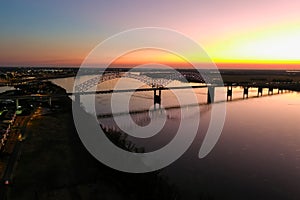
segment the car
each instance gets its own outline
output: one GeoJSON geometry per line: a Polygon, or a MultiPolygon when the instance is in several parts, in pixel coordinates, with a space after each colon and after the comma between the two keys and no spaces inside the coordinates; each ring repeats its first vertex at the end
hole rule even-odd
{"type": "Polygon", "coordinates": [[[3,182],[5,186],[10,186],[12,183],[13,182],[9,179],[4,179],[4,182],[3,182]]]}

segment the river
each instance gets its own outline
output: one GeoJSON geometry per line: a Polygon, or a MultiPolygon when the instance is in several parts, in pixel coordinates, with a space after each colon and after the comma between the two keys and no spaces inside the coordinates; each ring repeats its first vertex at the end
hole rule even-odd
{"type": "MultiPolygon", "coordinates": [[[[226,120],[220,137],[214,148],[206,157],[199,159],[198,154],[209,124],[211,115],[211,105],[205,105],[207,89],[198,89],[194,90],[200,104],[200,119],[198,133],[189,149],[177,160],[167,167],[161,170],[161,174],[167,177],[170,183],[177,187],[183,199],[205,199],[209,198],[220,199],[300,199],[300,120],[299,116],[300,110],[300,93],[293,92],[276,95],[267,95],[267,90],[263,91],[264,97],[255,98],[258,90],[254,88],[249,90],[249,99],[242,100],[242,88],[236,87],[233,91],[233,101],[226,102],[226,120]]],[[[144,126],[150,123],[159,123],[161,117],[167,117],[167,122],[160,133],[148,139],[143,139],[132,137],[127,138],[138,146],[142,146],[148,151],[156,150],[161,148],[173,139],[181,119],[181,111],[178,102],[171,91],[162,91],[162,106],[168,109],[162,112],[158,110],[151,113],[145,112],[132,115],[121,115],[117,116],[120,126],[134,130],[139,125],[144,126]],[[135,123],[128,123],[128,117],[132,118],[135,123]]],[[[107,128],[119,129],[114,119],[110,116],[102,117],[111,111],[110,104],[111,95],[97,95],[95,99],[96,105],[96,114],[103,116],[98,118],[99,122],[107,128]]],[[[153,92],[140,92],[133,95],[130,100],[130,110],[136,110],[153,109],[153,92]]],[[[73,88],[74,78],[55,79],[51,81],[71,92],[73,88]]],[[[190,114],[186,117],[194,124],[193,118],[199,114],[195,106],[187,106],[183,109],[188,109],[190,114]]],[[[116,80],[112,80],[98,86],[98,88],[109,88],[115,84],[116,80]]],[[[216,97],[216,101],[225,100],[225,88],[223,93],[216,97]]],[[[132,80],[126,80],[130,86],[132,80]]],[[[86,108],[88,112],[94,108],[86,108]]],[[[188,129],[185,134],[190,134],[188,129]]]]}

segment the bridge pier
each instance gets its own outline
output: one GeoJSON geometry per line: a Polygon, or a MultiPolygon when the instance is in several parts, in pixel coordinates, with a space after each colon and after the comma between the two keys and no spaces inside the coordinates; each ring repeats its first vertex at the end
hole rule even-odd
{"type": "Polygon", "coordinates": [[[228,86],[227,87],[227,102],[229,99],[232,100],[232,85],[228,86]]]}
{"type": "Polygon", "coordinates": [[[156,104],[159,104],[159,109],[161,105],[161,90],[160,89],[154,89],[154,108],[156,108],[156,104]],[[157,95],[157,90],[158,90],[158,94],[157,95]]]}
{"type": "Polygon", "coordinates": [[[264,95],[263,94],[263,88],[262,87],[258,87],[258,92],[257,97],[264,95]]]}
{"type": "Polygon", "coordinates": [[[48,103],[51,108],[52,106],[52,99],[53,98],[49,97],[48,103]]]}
{"type": "Polygon", "coordinates": [[[245,97],[248,98],[249,88],[250,87],[246,86],[245,85],[243,95],[243,100],[245,97]]]}
{"type": "Polygon", "coordinates": [[[19,106],[19,99],[16,99],[16,108],[20,107],[19,106]]]}
{"type": "Polygon", "coordinates": [[[75,94],[75,105],[76,107],[80,107],[80,95],[79,94],[75,94]]]}
{"type": "Polygon", "coordinates": [[[209,104],[214,103],[215,89],[216,88],[212,86],[208,86],[207,99],[207,103],[209,104]]]}
{"type": "Polygon", "coordinates": [[[273,87],[269,87],[268,94],[268,95],[272,94],[273,96],[273,87]]]}

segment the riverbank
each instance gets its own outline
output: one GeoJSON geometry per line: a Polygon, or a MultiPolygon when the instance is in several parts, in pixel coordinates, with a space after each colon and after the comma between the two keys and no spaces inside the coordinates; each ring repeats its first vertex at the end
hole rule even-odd
{"type": "MultiPolygon", "coordinates": [[[[105,166],[91,156],[87,151],[81,142],[76,131],[73,121],[71,105],[71,100],[67,97],[52,101],[53,105],[60,105],[59,108],[50,112],[36,116],[29,122],[26,131],[27,138],[23,142],[23,146],[21,150],[21,155],[13,175],[13,184],[9,187],[8,200],[21,200],[43,199],[47,200],[54,199],[58,200],[95,199],[156,199],[158,196],[161,199],[173,199],[177,196],[176,191],[173,186],[170,186],[166,180],[160,176],[158,172],[145,174],[130,174],[117,171],[105,166]]],[[[87,113],[81,113],[88,117],[87,113]]],[[[41,109],[46,111],[46,108],[41,109]]]]}

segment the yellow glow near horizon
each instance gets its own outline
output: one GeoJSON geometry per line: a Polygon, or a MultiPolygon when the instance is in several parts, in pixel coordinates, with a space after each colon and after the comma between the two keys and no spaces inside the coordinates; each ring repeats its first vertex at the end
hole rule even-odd
{"type": "MultiPolygon", "coordinates": [[[[300,23],[291,23],[279,26],[266,27],[240,34],[236,34],[226,38],[221,39],[212,44],[205,47],[208,54],[215,63],[228,63],[251,64],[287,64],[300,65],[300,23]]],[[[186,61],[179,57],[169,52],[154,50],[149,50],[129,53],[129,54],[118,59],[116,63],[128,63],[132,62],[141,63],[149,62],[166,63],[185,63],[186,61]]],[[[203,62],[202,56],[197,54],[196,52],[191,51],[190,54],[191,61],[196,62],[203,62]]]]}
{"type": "Polygon", "coordinates": [[[172,53],[163,50],[157,49],[140,49],[142,50],[132,51],[130,52],[121,56],[114,61],[115,64],[132,64],[151,63],[185,63],[186,61],[182,58],[172,53]]]}
{"type": "Polygon", "coordinates": [[[222,42],[217,42],[209,47],[207,50],[209,54],[215,62],[220,62],[224,63],[228,62],[235,63],[239,62],[240,63],[281,63],[300,64],[300,24],[290,24],[278,27],[271,27],[258,30],[239,35],[236,35],[229,38],[223,39],[222,42]]]}
{"type": "MultiPolygon", "coordinates": [[[[204,47],[209,57],[220,67],[231,67],[235,68],[239,67],[270,68],[300,68],[300,23],[291,23],[289,24],[265,27],[249,31],[239,32],[232,31],[232,35],[223,36],[223,38],[216,39],[213,43],[207,43],[204,47]]],[[[114,61],[113,64],[136,65],[148,63],[156,63],[178,65],[178,67],[185,67],[191,65],[187,61],[206,64],[211,61],[204,55],[192,49],[187,49],[186,54],[187,58],[162,50],[149,48],[151,49],[142,49],[129,52],[121,56],[114,61]]],[[[107,51],[107,58],[110,59],[111,52],[107,51]]],[[[95,59],[94,63],[100,63],[104,61],[95,59]]]]}

